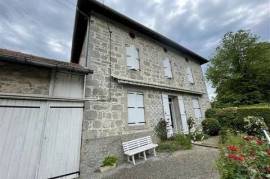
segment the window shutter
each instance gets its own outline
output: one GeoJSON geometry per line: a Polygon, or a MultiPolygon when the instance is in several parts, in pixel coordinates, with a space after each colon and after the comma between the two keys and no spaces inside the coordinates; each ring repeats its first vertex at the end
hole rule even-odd
{"type": "Polygon", "coordinates": [[[130,69],[134,69],[138,70],[139,68],[139,52],[137,48],[133,45],[129,46],[126,46],[126,53],[127,63],[127,67],[130,69]]]}
{"type": "Polygon", "coordinates": [[[184,134],[188,134],[189,131],[187,121],[187,117],[185,108],[183,96],[178,96],[178,101],[180,113],[182,128],[184,134]]]}
{"type": "Polygon", "coordinates": [[[166,94],[162,94],[163,110],[164,114],[164,118],[166,122],[167,137],[170,138],[173,134],[173,132],[171,120],[171,116],[170,112],[169,105],[168,95],[166,94]]]}
{"type": "Polygon", "coordinates": [[[126,53],[127,67],[130,69],[132,69],[133,65],[132,52],[132,48],[130,46],[126,46],[126,53]]]}
{"type": "Polygon", "coordinates": [[[143,124],[145,123],[144,116],[144,109],[143,94],[135,92],[129,92],[128,95],[128,124],[133,125],[139,124],[143,124]]]}
{"type": "Polygon", "coordinates": [[[200,120],[202,117],[201,110],[198,99],[197,98],[193,98],[192,101],[194,111],[195,117],[196,118],[200,120]]]}
{"type": "Polygon", "coordinates": [[[193,73],[192,75],[192,70],[189,66],[187,69],[187,73],[188,81],[193,84],[194,84],[193,73]]]}
{"type": "Polygon", "coordinates": [[[163,60],[163,65],[164,69],[165,77],[170,78],[172,78],[172,74],[170,60],[167,58],[163,60]]]}

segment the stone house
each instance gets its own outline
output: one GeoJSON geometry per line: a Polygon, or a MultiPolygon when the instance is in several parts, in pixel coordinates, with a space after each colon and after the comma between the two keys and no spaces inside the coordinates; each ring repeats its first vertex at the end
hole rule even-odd
{"type": "Polygon", "coordinates": [[[101,163],[105,156],[112,154],[116,155],[122,160],[123,155],[121,144],[124,141],[133,139],[142,136],[150,135],[154,138],[153,129],[160,119],[165,119],[167,123],[168,136],[178,133],[187,133],[187,119],[191,117],[195,118],[198,126],[204,118],[204,112],[209,106],[209,101],[203,76],[201,65],[208,62],[206,59],[158,33],[96,1],[83,0],[79,0],[76,14],[71,58],[73,63],[78,63],[95,72],[86,76],[85,95],[86,99],[83,123],[80,172],[82,178],[89,176],[101,163]]]}
{"type": "Polygon", "coordinates": [[[93,72],[79,65],[31,55],[4,49],[0,49],[0,178],[11,179],[15,179],[19,178],[26,179],[63,178],[73,178],[79,176],[80,154],[82,123],[84,103],[84,88],[85,74],[93,72]],[[69,149],[66,151],[67,145],[69,149]]]}

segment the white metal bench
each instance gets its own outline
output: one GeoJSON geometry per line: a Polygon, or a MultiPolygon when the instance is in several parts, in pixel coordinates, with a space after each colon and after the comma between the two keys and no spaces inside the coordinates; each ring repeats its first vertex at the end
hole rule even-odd
{"type": "Polygon", "coordinates": [[[151,137],[149,136],[145,136],[147,137],[138,138],[130,141],[124,142],[122,143],[125,156],[126,154],[128,162],[132,162],[130,160],[130,156],[132,159],[132,161],[134,165],[136,164],[135,161],[134,156],[135,154],[139,154],[143,153],[144,160],[147,160],[145,152],[149,150],[153,150],[154,156],[156,156],[156,152],[155,149],[158,145],[153,143],[151,137]]]}

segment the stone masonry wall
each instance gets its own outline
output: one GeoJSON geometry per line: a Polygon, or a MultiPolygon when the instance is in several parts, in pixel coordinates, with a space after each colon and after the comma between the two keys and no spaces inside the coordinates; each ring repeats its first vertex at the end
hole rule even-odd
{"type": "Polygon", "coordinates": [[[88,52],[87,66],[94,70],[94,74],[88,75],[86,81],[86,98],[91,98],[92,100],[86,102],[84,115],[83,126],[80,169],[81,173],[81,178],[87,178],[101,163],[105,156],[112,154],[117,155],[122,161],[123,155],[121,146],[121,142],[133,139],[139,136],[153,135],[153,129],[159,119],[164,117],[161,94],[165,93],[176,96],[179,95],[184,95],[184,101],[188,117],[195,115],[192,106],[192,97],[197,95],[182,93],[174,93],[166,91],[135,86],[122,85],[111,79],[111,75],[131,79],[141,80],[145,82],[157,83],[163,85],[165,84],[173,87],[205,93],[202,95],[198,96],[203,116],[205,110],[209,107],[209,103],[201,68],[199,63],[191,58],[180,53],[168,47],[168,51],[166,54],[163,49],[164,46],[140,34],[135,32],[137,38],[131,39],[127,33],[131,30],[114,22],[109,22],[107,26],[105,19],[97,15],[93,15],[91,18],[88,52]],[[128,118],[127,109],[127,91],[138,91],[143,92],[144,96],[145,119],[146,123],[144,126],[128,126],[127,122],[128,118]],[[125,49],[125,44],[133,44],[139,49],[140,61],[140,71],[128,70],[126,66],[125,49]],[[169,57],[171,61],[172,67],[173,79],[169,80],[164,77],[162,61],[165,57],[169,57]],[[187,80],[186,73],[187,66],[192,67],[195,84],[191,85],[187,80]],[[110,65],[109,51],[110,43],[109,38],[108,25],[112,32],[111,61],[110,65]],[[188,62],[184,59],[188,57],[188,62]]]}
{"type": "Polygon", "coordinates": [[[48,95],[49,93],[50,75],[51,71],[48,69],[29,66],[26,66],[18,64],[4,62],[0,62],[0,93],[12,93],[31,94],[35,94],[48,95]]]}

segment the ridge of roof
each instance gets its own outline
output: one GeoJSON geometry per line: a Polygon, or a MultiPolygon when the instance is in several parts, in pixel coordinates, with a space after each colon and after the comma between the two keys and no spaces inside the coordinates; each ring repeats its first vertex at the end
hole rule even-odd
{"type": "Polygon", "coordinates": [[[126,16],[107,6],[95,0],[78,0],[77,5],[73,35],[72,47],[71,52],[71,62],[78,63],[80,54],[82,47],[85,34],[86,36],[87,23],[87,19],[84,15],[90,15],[92,11],[98,13],[118,22],[131,28],[143,34],[144,34],[157,41],[173,48],[179,51],[192,57],[200,62],[200,64],[208,63],[208,60],[194,52],[182,46],[178,43],[151,29],[126,16]]]}

